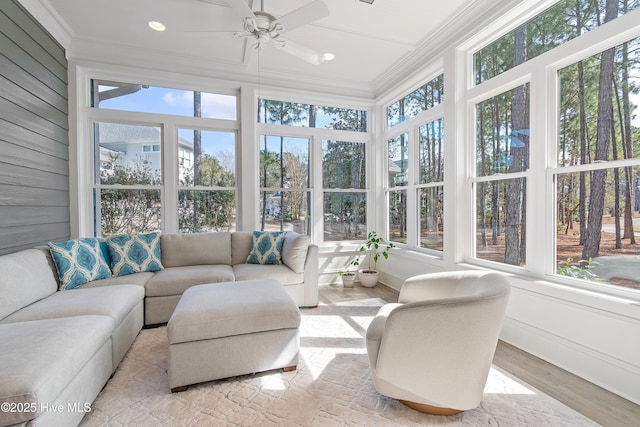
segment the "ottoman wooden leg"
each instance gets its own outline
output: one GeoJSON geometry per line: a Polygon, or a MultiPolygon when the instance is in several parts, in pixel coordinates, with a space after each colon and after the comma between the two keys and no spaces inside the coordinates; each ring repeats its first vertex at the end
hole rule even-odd
{"type": "Polygon", "coordinates": [[[297,369],[297,365],[291,365],[293,366],[289,366],[282,368],[284,372],[288,372],[293,371],[297,369]]]}
{"type": "Polygon", "coordinates": [[[182,385],[184,386],[180,386],[172,388],[171,387],[171,391],[172,393],[183,392],[187,390],[189,386],[187,385],[182,385]]]}

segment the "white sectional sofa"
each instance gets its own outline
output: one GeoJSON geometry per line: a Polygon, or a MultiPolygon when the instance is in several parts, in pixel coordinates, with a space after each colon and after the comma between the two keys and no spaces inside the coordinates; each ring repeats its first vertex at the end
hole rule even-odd
{"type": "Polygon", "coordinates": [[[184,291],[191,286],[208,283],[261,279],[277,279],[300,307],[313,307],[318,305],[318,247],[309,243],[309,237],[288,232],[282,245],[282,265],[246,264],[253,238],[251,231],[162,235],[160,241],[163,269],[156,272],[144,272],[96,280],[69,290],[60,290],[56,267],[47,248],[35,248],[0,257],[0,426],[18,424],[67,426],[78,424],[94,399],[115,370],[144,324],[153,325],[167,322],[184,291]]]}

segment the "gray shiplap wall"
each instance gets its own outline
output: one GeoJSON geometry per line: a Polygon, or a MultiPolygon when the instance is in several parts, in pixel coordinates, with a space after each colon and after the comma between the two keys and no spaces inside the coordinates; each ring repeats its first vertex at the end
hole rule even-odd
{"type": "Polygon", "coordinates": [[[1,0],[0,5],[0,254],[10,253],[54,240],[67,239],[70,234],[69,205],[68,116],[67,62],[64,49],[14,0],[1,0]]]}

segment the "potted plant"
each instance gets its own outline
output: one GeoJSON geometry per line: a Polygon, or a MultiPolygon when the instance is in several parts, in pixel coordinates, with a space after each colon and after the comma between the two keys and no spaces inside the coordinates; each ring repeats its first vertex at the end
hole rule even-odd
{"type": "Polygon", "coordinates": [[[341,276],[343,287],[348,288],[352,288],[356,279],[356,272],[354,271],[347,270],[345,271],[339,271],[339,275],[341,276]]]}
{"type": "MultiPolygon", "coordinates": [[[[378,280],[377,261],[382,257],[388,260],[389,252],[390,250],[395,247],[392,243],[385,241],[382,237],[378,235],[376,231],[372,231],[368,233],[367,240],[359,249],[360,252],[366,252],[367,264],[367,268],[359,271],[359,275],[360,283],[366,287],[374,287],[378,280]],[[371,263],[373,260],[373,269],[371,263]]],[[[355,266],[361,265],[359,257],[350,263],[355,266]]]]}

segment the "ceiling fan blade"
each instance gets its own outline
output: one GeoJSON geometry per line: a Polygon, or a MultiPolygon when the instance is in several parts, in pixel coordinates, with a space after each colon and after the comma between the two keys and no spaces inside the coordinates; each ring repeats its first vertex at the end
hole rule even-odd
{"type": "Polygon", "coordinates": [[[325,61],[324,55],[317,52],[311,49],[293,42],[287,40],[285,45],[283,46],[278,43],[272,43],[273,46],[289,54],[301,59],[314,65],[319,65],[325,61]]]}
{"type": "Polygon", "coordinates": [[[187,30],[183,32],[185,35],[192,36],[204,35],[218,33],[226,33],[233,34],[243,31],[241,30],[187,30]]]}
{"type": "Polygon", "coordinates": [[[243,20],[246,18],[250,18],[255,19],[255,16],[251,8],[247,4],[244,0],[226,0],[229,6],[233,9],[237,16],[243,20]]]}
{"type": "Polygon", "coordinates": [[[286,32],[328,16],[330,12],[328,7],[323,0],[315,0],[277,19],[276,22],[281,24],[284,29],[282,32],[286,32]]]}

